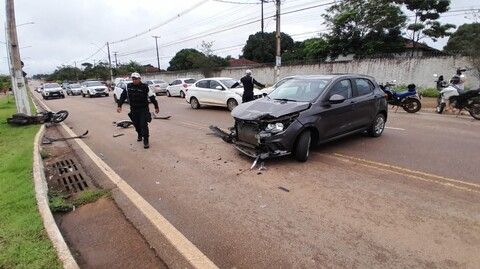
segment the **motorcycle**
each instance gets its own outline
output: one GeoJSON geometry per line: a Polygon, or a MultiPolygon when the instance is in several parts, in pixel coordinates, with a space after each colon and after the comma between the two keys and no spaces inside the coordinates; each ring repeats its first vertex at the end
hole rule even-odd
{"type": "Polygon", "coordinates": [[[415,113],[419,111],[422,106],[420,100],[422,96],[417,93],[415,84],[408,85],[408,89],[409,90],[397,93],[390,88],[394,86],[396,81],[391,81],[393,82],[388,82],[384,85],[380,85],[381,89],[385,92],[387,96],[387,103],[393,106],[402,107],[406,112],[411,113],[415,113]]]}
{"type": "Polygon", "coordinates": [[[68,117],[69,113],[65,110],[60,110],[62,111],[54,112],[49,111],[43,112],[39,112],[37,115],[31,116],[21,113],[17,113],[11,116],[13,117],[7,119],[7,123],[15,125],[27,125],[32,124],[55,123],[59,123],[63,121],[68,117]]]}
{"type": "MultiPolygon", "coordinates": [[[[464,110],[468,111],[471,116],[476,120],[480,120],[480,89],[467,91],[463,91],[463,82],[462,80],[464,77],[462,73],[466,71],[466,69],[458,69],[456,75],[451,78],[450,83],[445,82],[442,75],[438,77],[440,78],[436,81],[437,85],[437,88],[440,92],[440,96],[438,97],[437,102],[436,113],[442,114],[447,105],[447,101],[453,109],[454,108],[459,110],[458,115],[464,110]]],[[[434,76],[437,77],[436,73],[434,76]]]]}

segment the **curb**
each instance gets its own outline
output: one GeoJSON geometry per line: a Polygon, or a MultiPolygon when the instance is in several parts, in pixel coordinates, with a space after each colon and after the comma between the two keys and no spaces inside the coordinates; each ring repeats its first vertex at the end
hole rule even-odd
{"type": "Polygon", "coordinates": [[[80,269],[69,249],[54,219],[49,207],[48,196],[48,188],[45,177],[44,168],[39,149],[40,148],[39,143],[40,139],[43,134],[45,129],[43,124],[35,136],[33,154],[33,174],[35,189],[35,194],[39,211],[46,231],[53,245],[57,252],[59,258],[62,262],[65,269],[80,269]]]}

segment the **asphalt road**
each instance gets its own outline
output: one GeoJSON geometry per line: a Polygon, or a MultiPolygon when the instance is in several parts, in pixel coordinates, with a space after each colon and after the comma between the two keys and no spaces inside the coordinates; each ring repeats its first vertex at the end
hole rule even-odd
{"type": "Polygon", "coordinates": [[[266,171],[249,170],[252,160],[241,155],[229,145],[209,133],[208,125],[213,124],[225,128],[233,123],[227,109],[209,108],[193,110],[180,98],[158,97],[162,115],[172,115],[171,120],[154,120],[151,125],[151,148],[146,151],[136,139],[134,129],[117,129],[111,122],[127,118],[128,105],[121,114],[116,114],[113,97],[88,99],[79,97],[45,101],[52,109],[69,109],[70,115],[66,122],[78,134],[87,129],[91,132],[84,141],[139,193],[215,263],[223,268],[480,268],[480,170],[478,154],[480,150],[480,122],[464,118],[427,114],[390,113],[386,131],[382,137],[375,139],[359,135],[317,147],[307,163],[299,163],[289,158],[266,161],[266,171]],[[118,132],[126,135],[113,138],[118,132]]]}

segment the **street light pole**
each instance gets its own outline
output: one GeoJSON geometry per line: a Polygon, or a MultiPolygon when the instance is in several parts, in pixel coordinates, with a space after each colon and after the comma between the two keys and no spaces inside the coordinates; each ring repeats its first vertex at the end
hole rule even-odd
{"type": "Polygon", "coordinates": [[[155,38],[156,47],[157,61],[157,66],[160,73],[161,68],[160,70],[160,59],[159,55],[158,42],[158,38],[160,38],[160,36],[153,36],[151,37],[155,38]]]}
{"type": "Polygon", "coordinates": [[[16,102],[17,112],[19,113],[23,113],[27,115],[32,115],[25,82],[23,74],[19,48],[15,18],[14,1],[12,0],[6,0],[5,3],[6,9],[7,31],[8,32],[7,39],[7,50],[10,58],[11,66],[10,70],[12,78],[12,89],[13,89],[16,102]]]}
{"type": "Polygon", "coordinates": [[[276,0],[276,53],[275,74],[275,81],[276,83],[279,79],[280,74],[281,58],[281,37],[280,20],[280,16],[281,0],[276,0]]]}
{"type": "Polygon", "coordinates": [[[110,51],[109,42],[106,43],[107,47],[108,57],[109,67],[110,79],[110,83],[113,83],[113,74],[111,62],[111,56],[110,51]]]}

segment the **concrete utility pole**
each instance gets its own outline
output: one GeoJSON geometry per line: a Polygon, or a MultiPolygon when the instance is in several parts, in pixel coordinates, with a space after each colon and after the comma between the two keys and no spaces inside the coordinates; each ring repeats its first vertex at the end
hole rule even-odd
{"type": "Polygon", "coordinates": [[[78,62],[74,61],[74,65],[75,69],[74,68],[75,72],[76,82],[78,82],[79,81],[78,76],[77,67],[77,63],[78,62]]]}
{"type": "Polygon", "coordinates": [[[109,65],[110,81],[110,83],[113,83],[113,74],[111,62],[111,56],[110,51],[109,42],[106,43],[107,47],[108,59],[109,65]]]}
{"type": "Polygon", "coordinates": [[[6,8],[7,30],[8,34],[6,44],[7,42],[7,47],[8,55],[10,59],[11,66],[10,71],[12,79],[12,88],[14,92],[16,102],[17,112],[26,114],[31,115],[30,103],[29,102],[27,90],[23,74],[18,42],[17,31],[16,26],[14,4],[14,0],[5,0],[6,8]]]}
{"type": "Polygon", "coordinates": [[[280,16],[281,0],[276,0],[276,53],[275,74],[275,81],[276,83],[279,79],[280,75],[281,57],[281,37],[280,20],[280,16]]]}
{"type": "Polygon", "coordinates": [[[266,0],[260,0],[261,2],[261,30],[263,36],[264,30],[264,1],[266,0]]]}
{"type": "Polygon", "coordinates": [[[114,53],[115,63],[115,68],[118,68],[118,64],[117,57],[118,52],[112,52],[114,53]]]}
{"type": "Polygon", "coordinates": [[[158,42],[158,38],[160,38],[160,36],[153,36],[151,37],[155,38],[156,47],[157,61],[157,66],[159,70],[159,73],[161,69],[160,68],[160,60],[159,55],[158,42]]]}

